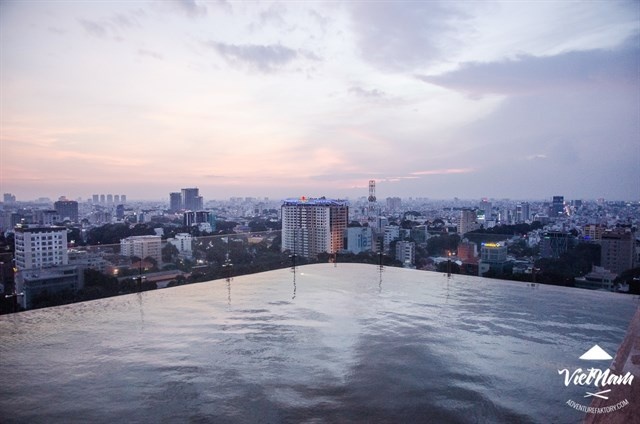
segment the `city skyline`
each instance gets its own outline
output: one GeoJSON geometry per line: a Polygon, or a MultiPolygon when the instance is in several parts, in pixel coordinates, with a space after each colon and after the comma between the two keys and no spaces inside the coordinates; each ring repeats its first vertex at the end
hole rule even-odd
{"type": "Polygon", "coordinates": [[[130,199],[167,199],[172,187],[199,187],[204,200],[243,196],[291,197],[300,195],[355,198],[366,195],[368,180],[376,180],[379,197],[478,198],[547,199],[559,193],[568,199],[636,200],[640,198],[640,9],[637,2],[536,3],[532,2],[452,3],[427,2],[285,3],[198,2],[188,0],[156,2],[0,2],[0,191],[15,194],[19,200],[49,197],[89,198],[93,193],[126,193],[130,199]]]}

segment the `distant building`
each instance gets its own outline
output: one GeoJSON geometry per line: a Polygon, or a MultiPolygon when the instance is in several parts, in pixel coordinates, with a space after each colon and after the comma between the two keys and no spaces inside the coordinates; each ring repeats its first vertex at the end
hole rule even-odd
{"type": "Polygon", "coordinates": [[[101,204],[105,204],[106,202],[106,196],[103,194],[101,194],[100,197],[100,202],[101,204]]]}
{"type": "Polygon", "coordinates": [[[83,268],[72,265],[65,265],[40,269],[30,269],[17,272],[15,278],[16,292],[23,294],[19,297],[21,305],[24,309],[30,309],[34,300],[39,295],[46,293],[52,293],[62,291],[70,291],[74,292],[84,287],[84,272],[83,268]]]}
{"type": "Polygon", "coordinates": [[[202,196],[199,196],[199,188],[183,188],[181,191],[182,203],[182,207],[187,210],[195,211],[203,209],[203,200],[202,196]]]}
{"type": "Polygon", "coordinates": [[[180,256],[188,259],[192,259],[192,246],[193,238],[190,234],[186,233],[178,233],[175,237],[167,240],[170,243],[176,247],[178,251],[180,256]]]}
{"type": "Polygon", "coordinates": [[[593,266],[592,271],[583,277],[575,279],[575,287],[596,290],[604,290],[613,291],[614,285],[613,281],[614,281],[617,275],[602,267],[593,266]]]}
{"type": "Polygon", "coordinates": [[[114,196],[113,200],[115,204],[119,204],[120,202],[120,195],[116,195],[118,194],[114,195],[114,196]]]}
{"type": "Polygon", "coordinates": [[[170,202],[169,207],[170,212],[176,212],[182,209],[182,194],[179,192],[173,192],[169,194],[170,198],[170,202]]]}
{"type": "Polygon", "coordinates": [[[401,209],[402,203],[401,198],[397,197],[390,197],[386,198],[386,206],[388,211],[393,212],[399,211],[401,209]]]}
{"type": "Polygon", "coordinates": [[[68,261],[69,265],[74,265],[84,269],[92,269],[105,273],[111,264],[99,253],[90,252],[85,250],[70,249],[68,252],[68,261]]]}
{"type": "Polygon", "coordinates": [[[550,210],[550,217],[553,218],[563,217],[565,215],[564,210],[564,197],[562,196],[553,196],[552,203],[550,210]]]}
{"type": "Polygon", "coordinates": [[[62,199],[55,202],[54,207],[59,216],[62,221],[68,220],[72,222],[78,222],[78,202],[76,201],[62,199]]]}
{"type": "Polygon", "coordinates": [[[540,245],[541,256],[544,258],[552,258],[557,259],[571,247],[574,242],[573,237],[569,233],[558,231],[548,231],[543,234],[540,245]]]}
{"type": "Polygon", "coordinates": [[[400,227],[396,225],[388,225],[384,228],[383,243],[384,251],[389,253],[391,243],[396,240],[399,240],[400,236],[400,227]]]}
{"type": "Polygon", "coordinates": [[[154,258],[159,265],[162,261],[161,252],[161,237],[154,235],[146,235],[142,236],[132,236],[120,240],[121,255],[130,257],[135,256],[144,260],[148,257],[154,258]]]}
{"type": "Polygon", "coordinates": [[[282,224],[282,251],[290,251],[304,257],[313,257],[322,252],[336,253],[344,248],[344,232],[347,227],[348,215],[348,206],[347,201],[322,198],[307,198],[303,197],[299,199],[286,199],[281,206],[282,224]]]}
{"type": "Polygon", "coordinates": [[[477,243],[471,242],[467,239],[463,239],[462,241],[458,243],[457,252],[456,257],[464,263],[477,263],[478,259],[477,243]]]}
{"type": "Polygon", "coordinates": [[[97,194],[93,194],[92,197],[92,203],[94,204],[98,204],[99,202],[99,195],[97,194]]]}
{"type": "Polygon", "coordinates": [[[505,271],[505,267],[507,263],[507,246],[503,243],[482,243],[481,248],[478,275],[482,276],[490,270],[494,271],[498,273],[502,273],[505,271]]]}
{"type": "Polygon", "coordinates": [[[603,232],[600,242],[601,248],[601,266],[606,269],[618,275],[625,271],[634,267],[635,259],[635,233],[629,228],[615,228],[603,232]]]}
{"type": "Polygon", "coordinates": [[[63,227],[27,225],[20,225],[15,228],[15,261],[17,270],[21,270],[46,267],[56,265],[68,265],[67,240],[67,230],[63,227]]]}
{"type": "Polygon", "coordinates": [[[516,206],[516,210],[515,219],[516,223],[523,223],[529,221],[530,217],[530,207],[529,203],[525,202],[521,202],[523,203],[518,203],[516,206]]]}
{"type": "Polygon", "coordinates": [[[123,194],[121,194],[120,198],[122,203],[125,204],[127,201],[127,196],[123,194]]]}
{"type": "Polygon", "coordinates": [[[41,225],[48,226],[55,225],[61,222],[60,214],[55,210],[37,210],[35,216],[36,214],[36,222],[41,225]]]}
{"type": "Polygon", "coordinates": [[[373,250],[373,230],[369,227],[349,227],[345,230],[346,242],[346,250],[352,253],[356,254],[373,250]]]}
{"type": "Polygon", "coordinates": [[[107,194],[107,203],[108,205],[112,205],[113,203],[113,195],[111,194],[107,194]]]}
{"type": "Polygon", "coordinates": [[[116,219],[119,220],[124,220],[125,214],[125,209],[124,205],[120,204],[116,206],[116,219]]]}
{"type": "Polygon", "coordinates": [[[404,266],[410,267],[415,264],[415,243],[407,241],[398,241],[396,244],[395,254],[396,260],[400,261],[404,266]]]}
{"type": "Polygon", "coordinates": [[[462,209],[460,215],[460,219],[458,227],[458,233],[462,235],[480,228],[480,224],[477,222],[477,218],[476,211],[471,209],[462,209]]]}
{"type": "Polygon", "coordinates": [[[4,193],[3,196],[3,202],[6,203],[15,203],[16,201],[16,196],[10,193],[4,193]]]}
{"type": "Polygon", "coordinates": [[[582,236],[585,241],[597,241],[601,240],[602,236],[606,229],[606,227],[602,225],[596,224],[589,224],[582,227],[582,236]]]}

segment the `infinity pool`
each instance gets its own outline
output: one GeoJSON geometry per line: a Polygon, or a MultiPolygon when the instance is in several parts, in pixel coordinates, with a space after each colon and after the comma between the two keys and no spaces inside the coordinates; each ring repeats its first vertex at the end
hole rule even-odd
{"type": "Polygon", "coordinates": [[[578,366],[579,356],[596,344],[614,356],[639,302],[635,296],[477,278],[401,269],[355,264],[300,266],[295,274],[288,269],[221,280],[10,315],[0,317],[0,359],[3,377],[0,386],[0,411],[3,422],[210,422],[220,423],[447,422],[532,422],[579,423],[585,415],[567,406],[567,399],[577,393],[563,384],[557,369],[578,366]]]}

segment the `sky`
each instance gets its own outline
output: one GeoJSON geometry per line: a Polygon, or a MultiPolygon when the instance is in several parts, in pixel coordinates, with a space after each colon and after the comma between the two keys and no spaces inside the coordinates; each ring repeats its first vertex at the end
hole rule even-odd
{"type": "Polygon", "coordinates": [[[368,180],[376,180],[378,197],[550,199],[555,194],[570,199],[640,200],[640,1],[387,2],[383,1],[320,2],[304,1],[263,2],[203,1],[1,1],[0,6],[0,192],[15,194],[18,200],[63,196],[86,199],[93,194],[125,194],[131,199],[167,199],[169,192],[197,186],[206,200],[242,196],[279,198],[305,196],[350,197],[368,196],[368,180]]]}

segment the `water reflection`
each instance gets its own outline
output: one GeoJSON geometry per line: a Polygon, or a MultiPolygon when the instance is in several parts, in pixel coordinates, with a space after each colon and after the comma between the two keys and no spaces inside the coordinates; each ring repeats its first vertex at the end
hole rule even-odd
{"type": "Polygon", "coordinates": [[[296,297],[296,292],[297,288],[296,283],[296,266],[292,267],[293,279],[293,294],[291,299],[294,300],[296,297]]]}
{"type": "Polygon", "coordinates": [[[144,315],[143,302],[143,298],[142,300],[143,293],[140,292],[136,293],[140,314],[140,318],[141,330],[144,330],[144,315]]]}
{"type": "Polygon", "coordinates": [[[211,302],[208,285],[191,285],[0,317],[0,354],[3,364],[3,382],[0,386],[0,408],[3,422],[67,422],[78,416],[87,422],[426,422],[580,422],[583,416],[565,405],[568,390],[558,380],[557,366],[575,359],[596,342],[608,352],[616,352],[638,300],[620,295],[544,286],[534,287],[457,275],[448,280],[442,273],[414,272],[397,268],[343,263],[337,270],[327,263],[234,278],[234,309],[230,309],[231,277],[227,281],[227,306],[221,299],[225,292],[220,280],[214,287],[221,301],[211,302]],[[297,297],[297,272],[303,280],[303,296],[297,297]],[[139,320],[145,326],[143,338],[135,323],[139,320]],[[383,277],[386,285],[385,295],[380,295],[383,277]],[[446,283],[448,304],[442,303],[446,283]]]}

